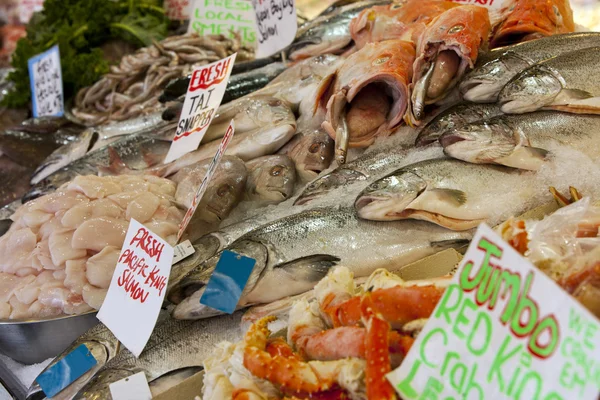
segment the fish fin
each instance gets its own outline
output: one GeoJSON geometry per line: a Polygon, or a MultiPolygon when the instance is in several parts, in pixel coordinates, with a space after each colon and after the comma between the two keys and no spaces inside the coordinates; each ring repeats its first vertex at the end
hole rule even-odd
{"type": "Polygon", "coordinates": [[[584,90],[578,89],[562,89],[560,94],[561,98],[563,96],[570,98],[568,99],[574,99],[579,100],[591,98],[595,97],[594,95],[584,90]]]}
{"type": "Polygon", "coordinates": [[[511,154],[507,156],[498,158],[494,160],[495,163],[514,168],[529,170],[538,170],[546,159],[549,153],[547,150],[535,147],[524,146],[517,149],[511,154]]]}
{"type": "Polygon", "coordinates": [[[460,206],[466,203],[467,199],[467,194],[460,190],[454,189],[438,188],[429,190],[430,192],[434,192],[441,198],[446,201],[454,203],[460,206]]]}
{"type": "Polygon", "coordinates": [[[151,167],[160,164],[164,160],[165,156],[161,154],[156,154],[152,152],[149,148],[143,147],[140,150],[143,159],[147,166],[147,167],[151,167]]]}
{"type": "Polygon", "coordinates": [[[340,260],[340,258],[325,254],[316,254],[300,258],[281,264],[275,266],[274,268],[281,269],[293,276],[295,280],[301,280],[311,282],[318,282],[327,275],[331,267],[335,266],[340,260]]]}
{"type": "Polygon", "coordinates": [[[122,159],[116,150],[112,146],[108,146],[107,148],[109,156],[109,166],[99,166],[98,170],[107,175],[119,175],[126,174],[132,172],[132,171],[122,159]]]}
{"type": "Polygon", "coordinates": [[[321,82],[317,88],[316,92],[315,101],[313,105],[313,117],[318,112],[319,108],[325,108],[331,95],[331,90],[337,74],[333,73],[326,76],[321,82]]]}
{"type": "Polygon", "coordinates": [[[456,249],[457,251],[464,250],[469,246],[470,240],[466,239],[449,239],[451,240],[436,241],[430,243],[431,247],[441,250],[452,248],[456,249]]]}

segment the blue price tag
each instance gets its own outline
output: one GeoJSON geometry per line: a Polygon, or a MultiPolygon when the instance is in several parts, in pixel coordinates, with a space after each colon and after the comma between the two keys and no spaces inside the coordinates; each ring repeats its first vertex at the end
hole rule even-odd
{"type": "Polygon", "coordinates": [[[61,360],[38,376],[36,380],[47,397],[51,398],[68,386],[74,381],[90,370],[97,362],[85,344],[81,344],[61,360]]]}
{"type": "Polygon", "coordinates": [[[248,280],[256,262],[255,259],[243,256],[225,249],[222,254],[200,300],[200,303],[223,312],[230,314],[234,312],[243,290],[248,280]]]}
{"type": "Polygon", "coordinates": [[[64,113],[64,101],[62,75],[60,60],[60,55],[58,46],[54,46],[47,51],[29,59],[28,63],[33,113],[34,117],[49,116],[54,116],[61,117],[64,113]]]}

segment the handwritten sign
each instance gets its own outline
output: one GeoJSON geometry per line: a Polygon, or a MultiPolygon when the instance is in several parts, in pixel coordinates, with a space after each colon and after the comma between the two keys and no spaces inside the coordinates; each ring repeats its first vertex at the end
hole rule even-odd
{"type": "Polygon", "coordinates": [[[256,58],[260,58],[267,57],[282,50],[294,41],[297,30],[297,21],[295,4],[294,0],[252,0],[252,4],[254,8],[257,34],[257,45],[256,58]]]}
{"type": "Polygon", "coordinates": [[[478,230],[451,284],[448,288],[400,367],[386,376],[403,399],[441,398],[470,399],[597,399],[600,392],[600,322],[553,281],[530,264],[488,227],[482,224],[478,230]]]}
{"type": "Polygon", "coordinates": [[[190,14],[191,0],[165,0],[164,5],[165,13],[168,18],[172,20],[177,20],[181,21],[186,20],[190,18],[190,14]]]}
{"type": "Polygon", "coordinates": [[[111,393],[112,400],[152,400],[152,395],[144,372],[139,372],[130,376],[110,384],[109,389],[111,393]]]}
{"type": "Polygon", "coordinates": [[[54,46],[47,51],[36,56],[28,60],[28,64],[32,97],[33,113],[34,117],[47,116],[62,116],[64,113],[64,103],[62,79],[59,50],[58,46],[54,46]]]}
{"type": "Polygon", "coordinates": [[[226,58],[193,71],[184,102],[180,118],[175,135],[164,162],[167,163],[175,160],[185,154],[196,150],[214,117],[217,109],[222,101],[235,59],[236,53],[226,58]]]}
{"type": "Polygon", "coordinates": [[[255,46],[256,39],[254,10],[249,0],[195,0],[192,7],[188,33],[194,32],[200,35],[219,34],[225,35],[232,38],[235,32],[239,34],[242,42],[246,45],[255,46]]]}
{"type": "Polygon", "coordinates": [[[192,201],[192,203],[179,226],[178,237],[178,241],[182,236],[199,204],[201,199],[207,188],[226,149],[234,134],[235,130],[234,120],[232,119],[221,142],[219,147],[208,168],[207,172],[202,181],[192,201]]]}
{"type": "Polygon", "coordinates": [[[131,218],[123,247],[104,302],[97,316],[130,351],[137,357],[141,353],[151,334],[156,322],[165,294],[173,256],[173,248],[161,238],[143,226],[137,221],[131,218]]]}

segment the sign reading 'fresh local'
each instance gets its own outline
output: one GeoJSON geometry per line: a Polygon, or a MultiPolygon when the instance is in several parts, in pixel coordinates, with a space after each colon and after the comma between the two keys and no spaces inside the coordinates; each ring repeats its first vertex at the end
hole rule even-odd
{"type": "Polygon", "coordinates": [[[235,59],[236,53],[226,58],[200,68],[193,71],[184,102],[182,111],[173,141],[164,162],[167,163],[175,160],[187,153],[196,150],[214,117],[224,95],[235,59]]]}
{"type": "Polygon", "coordinates": [[[140,355],[148,340],[155,326],[166,291],[174,253],[173,248],[161,238],[135,220],[131,219],[123,246],[104,302],[96,317],[105,324],[113,333],[136,357],[140,355]]]}
{"type": "Polygon", "coordinates": [[[216,35],[222,34],[230,37],[237,33],[243,45],[255,46],[256,38],[254,12],[251,2],[248,0],[194,0],[188,28],[188,33],[194,32],[202,36],[211,34],[216,35]]]}
{"type": "Polygon", "coordinates": [[[295,4],[294,0],[252,0],[252,4],[255,12],[257,43],[256,58],[260,58],[267,57],[282,50],[294,41],[297,30],[297,21],[295,4]]]}
{"type": "Polygon", "coordinates": [[[600,392],[600,322],[553,281],[530,264],[488,227],[482,224],[478,230],[451,284],[448,288],[400,367],[386,376],[403,399],[531,399],[548,400],[597,399],[600,392]]]}

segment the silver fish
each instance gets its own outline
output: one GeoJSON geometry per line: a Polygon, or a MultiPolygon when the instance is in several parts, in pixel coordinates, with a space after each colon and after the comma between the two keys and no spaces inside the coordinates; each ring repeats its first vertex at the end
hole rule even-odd
{"type": "Polygon", "coordinates": [[[596,67],[600,61],[600,47],[594,47],[568,52],[534,65],[521,72],[508,83],[499,94],[498,101],[504,113],[523,113],[543,109],[550,109],[578,113],[600,113],[600,71],[596,67]]]}
{"type": "Polygon", "coordinates": [[[300,135],[296,143],[291,147],[287,153],[294,163],[298,174],[301,180],[305,182],[313,180],[323,171],[329,167],[333,159],[334,153],[334,142],[328,134],[321,129],[320,129],[300,135]]]}
{"type": "Polygon", "coordinates": [[[453,159],[433,159],[413,164],[403,168],[371,184],[356,198],[355,207],[360,218],[379,221],[388,221],[412,219],[428,221],[453,230],[469,230],[484,222],[493,226],[514,215],[518,215],[551,199],[548,189],[549,185],[565,186],[564,177],[557,176],[547,181],[537,180],[535,173],[510,168],[502,166],[472,164],[453,159]]]}
{"type": "Polygon", "coordinates": [[[475,67],[463,80],[460,85],[460,90],[465,100],[473,102],[495,102],[501,89],[516,75],[529,66],[567,52],[600,45],[600,32],[580,32],[556,35],[532,41],[528,41],[514,45],[498,48],[480,56],[475,67]]]}
{"type": "Polygon", "coordinates": [[[296,182],[296,171],[293,163],[289,156],[279,154],[261,157],[245,163],[248,170],[248,178],[246,184],[246,199],[254,201],[259,201],[268,204],[277,204],[290,198],[293,194],[294,187],[296,182]]]}
{"type": "MultiPolygon", "coordinates": [[[[224,156],[218,166],[186,230],[187,238],[191,240],[197,239],[203,235],[216,229],[242,199],[247,179],[248,173],[243,161],[236,157],[224,156]]],[[[211,159],[207,159],[194,165],[186,167],[177,172],[171,179],[178,184],[175,196],[175,200],[185,208],[190,208],[193,200],[200,185],[207,174],[211,159]]]]}
{"type": "Polygon", "coordinates": [[[30,180],[31,185],[37,184],[55,172],[90,153],[106,146],[120,137],[136,133],[146,132],[150,133],[150,131],[160,129],[169,123],[162,119],[162,113],[153,113],[153,114],[142,116],[129,120],[99,127],[86,129],[75,141],[59,148],[52,153],[36,170],[30,180]]]}
{"type": "Polygon", "coordinates": [[[420,130],[415,143],[418,147],[427,145],[438,140],[440,135],[457,127],[467,123],[490,118],[502,114],[499,107],[495,104],[477,104],[464,103],[451,107],[437,115],[420,130]]]}
{"type": "MultiPolygon", "coordinates": [[[[471,232],[455,232],[419,221],[403,221],[383,223],[358,219],[352,207],[331,207],[311,210],[287,217],[265,225],[241,237],[226,249],[255,259],[256,263],[238,304],[238,309],[254,304],[267,303],[310,290],[338,262],[352,269],[356,277],[366,276],[376,269],[382,267],[398,269],[407,264],[446,248],[464,244],[471,236],[471,232]]],[[[173,317],[183,319],[199,319],[219,314],[219,312],[198,303],[206,284],[221,255],[217,255],[193,270],[177,284],[172,287],[168,295],[170,300],[181,301],[173,311],[173,317]]]]}
{"type": "Polygon", "coordinates": [[[497,164],[528,170],[539,170],[547,157],[550,150],[558,148],[573,148],[594,159],[600,157],[600,136],[596,133],[600,132],[600,116],[592,115],[582,115],[545,111],[539,111],[520,115],[503,115],[484,121],[479,121],[449,130],[440,137],[440,142],[446,155],[472,163],[497,164]]]}

